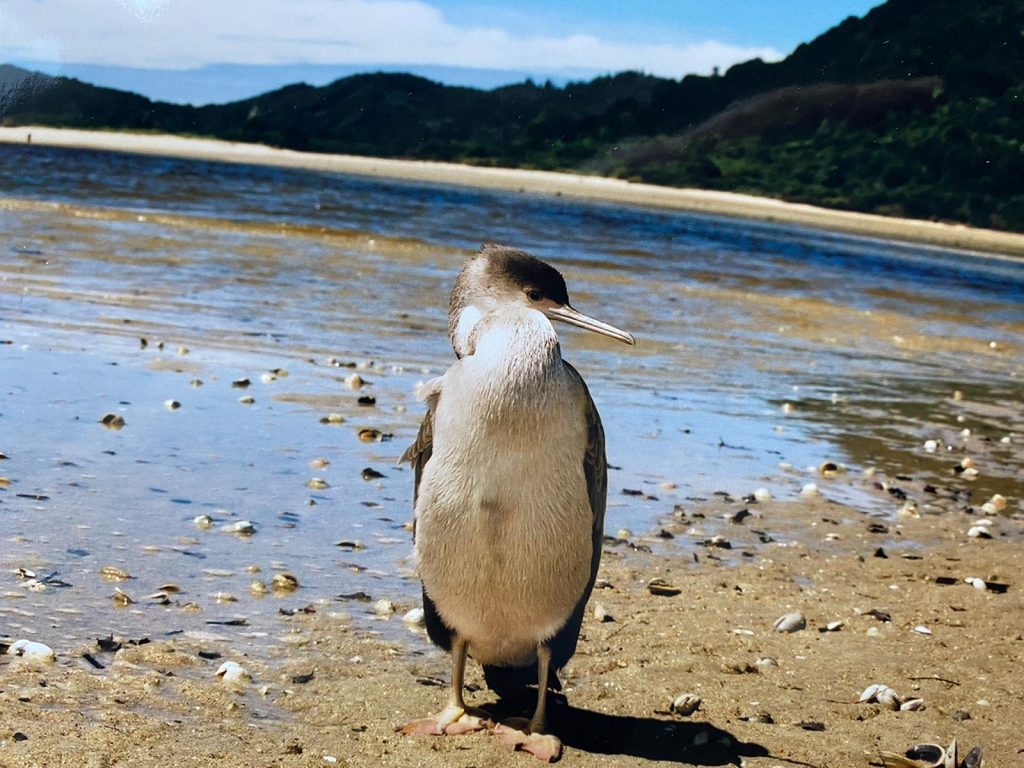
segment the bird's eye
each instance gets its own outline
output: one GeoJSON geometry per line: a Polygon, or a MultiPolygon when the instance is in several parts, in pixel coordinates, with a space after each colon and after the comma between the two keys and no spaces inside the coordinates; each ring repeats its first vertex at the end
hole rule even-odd
{"type": "Polygon", "coordinates": [[[544,297],[541,291],[535,288],[534,288],[527,291],[527,295],[530,300],[534,302],[538,302],[544,297]]]}

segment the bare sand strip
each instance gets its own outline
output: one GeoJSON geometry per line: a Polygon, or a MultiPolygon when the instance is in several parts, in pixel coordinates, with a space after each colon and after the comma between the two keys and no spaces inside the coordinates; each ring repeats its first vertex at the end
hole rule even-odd
{"type": "Polygon", "coordinates": [[[813,227],[830,231],[984,252],[991,255],[1024,257],[1024,235],[941,223],[835,210],[734,193],[664,187],[613,179],[556,172],[471,166],[449,163],[299,152],[260,145],[172,135],[80,130],[34,126],[0,127],[0,142],[26,144],[30,138],[34,144],[296,168],[366,176],[553,195],[577,199],[618,203],[813,227]]]}

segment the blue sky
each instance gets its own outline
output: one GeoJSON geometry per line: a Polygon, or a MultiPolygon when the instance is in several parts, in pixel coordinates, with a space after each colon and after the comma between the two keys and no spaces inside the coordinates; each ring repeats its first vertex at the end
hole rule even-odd
{"type": "Polygon", "coordinates": [[[406,68],[448,82],[486,87],[530,77],[561,81],[632,69],[667,77],[708,73],[751,58],[777,59],[851,15],[864,15],[879,0],[793,0],[777,3],[754,0],[627,0],[476,2],[465,0],[88,0],[0,0],[0,60],[136,91],[153,98],[201,103],[239,98],[302,79],[317,84],[357,71],[406,68]]]}

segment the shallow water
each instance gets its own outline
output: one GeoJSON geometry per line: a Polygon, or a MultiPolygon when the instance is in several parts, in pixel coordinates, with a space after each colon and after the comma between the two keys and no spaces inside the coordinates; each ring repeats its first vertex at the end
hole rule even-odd
{"type": "MultiPolygon", "coordinates": [[[[453,358],[446,337],[446,294],[462,260],[484,240],[521,246],[562,269],[576,307],[636,334],[636,349],[569,329],[563,332],[563,353],[581,370],[603,415],[612,466],[607,531],[649,532],[676,504],[689,505],[723,490],[739,498],[759,487],[791,499],[807,481],[867,514],[895,515],[894,499],[852,479],[869,466],[923,483],[949,484],[963,455],[975,456],[981,474],[968,484],[975,504],[1000,491],[1019,512],[1024,454],[1024,262],[903,245],[791,227],[536,196],[361,179],[330,174],[67,150],[1,146],[0,156],[0,440],[0,475],[11,481],[0,493],[0,609],[6,634],[37,636],[64,647],[101,634],[227,633],[254,653],[266,653],[277,607],[291,609],[358,591],[413,606],[418,590],[409,573],[411,473],[395,461],[414,436],[422,410],[412,394],[418,381],[440,374],[453,358]],[[177,582],[202,613],[153,605],[141,599],[165,582],[177,582]],[[277,569],[293,572],[304,586],[289,595],[251,596],[250,580],[270,580],[277,569]],[[72,584],[31,593],[11,571],[22,566],[72,584]],[[828,460],[849,466],[848,478],[826,483],[811,469],[828,460]],[[255,522],[256,534],[244,539],[218,529],[239,518],[255,522]],[[117,565],[138,578],[115,585],[100,578],[103,565],[117,565]],[[353,364],[368,383],[357,393],[344,384],[354,370],[334,363],[353,364]],[[359,441],[362,426],[394,435],[381,443],[359,441]],[[110,601],[117,585],[139,602],[122,609],[110,601]],[[105,413],[120,413],[127,425],[112,431],[98,422],[105,413]],[[215,517],[214,528],[199,531],[191,520],[202,513],[215,517]],[[346,417],[342,426],[319,423],[331,411],[346,417]],[[351,552],[335,544],[358,539],[365,547],[351,552]],[[943,443],[934,455],[922,449],[929,437],[943,443]],[[280,367],[289,373],[264,382],[260,376],[280,367]],[[238,617],[249,626],[207,625],[238,617]],[[218,592],[232,593],[238,602],[216,603],[218,592]],[[306,487],[313,476],[327,481],[327,489],[306,487]],[[373,407],[356,404],[362,394],[377,398],[373,407]],[[386,476],[363,481],[365,466],[386,476]]],[[[343,599],[330,605],[365,617],[367,604],[343,599]]],[[[662,547],[690,548],[695,542],[684,537],[662,547]]]]}

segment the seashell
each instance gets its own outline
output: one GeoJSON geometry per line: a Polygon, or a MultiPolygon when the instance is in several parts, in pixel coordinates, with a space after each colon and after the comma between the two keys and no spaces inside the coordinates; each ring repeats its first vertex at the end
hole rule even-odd
{"type": "Polygon", "coordinates": [[[975,746],[967,754],[961,764],[960,768],[980,768],[983,762],[982,755],[982,750],[980,746],[975,746]]]}
{"type": "Polygon", "coordinates": [[[261,580],[254,580],[250,582],[249,589],[250,593],[257,596],[261,596],[267,594],[269,590],[265,582],[261,580]]]}
{"type": "Polygon", "coordinates": [[[41,642],[20,639],[11,644],[7,649],[7,655],[18,656],[35,661],[53,662],[56,657],[53,649],[41,642]]]}
{"type": "Polygon", "coordinates": [[[247,520],[240,520],[220,527],[222,531],[242,536],[248,536],[254,534],[256,530],[255,524],[247,520]]]}
{"type": "Polygon", "coordinates": [[[227,592],[219,591],[210,596],[215,602],[222,603],[229,603],[236,602],[237,598],[233,595],[227,592]]]}
{"type": "Polygon", "coordinates": [[[900,709],[902,703],[898,694],[892,689],[884,685],[883,688],[876,694],[875,699],[878,703],[895,711],[900,709]]]}
{"type": "Polygon", "coordinates": [[[251,674],[244,668],[236,662],[232,661],[225,661],[218,669],[215,674],[224,682],[237,684],[251,681],[251,674]]]}
{"type": "Polygon", "coordinates": [[[925,707],[924,699],[920,698],[915,698],[902,702],[899,706],[899,711],[916,711],[923,710],[925,707]]]}
{"type": "Polygon", "coordinates": [[[967,577],[963,580],[967,583],[971,585],[976,589],[983,591],[987,589],[987,585],[983,579],[976,577],[967,577]]]}
{"type": "Polygon", "coordinates": [[[933,633],[929,628],[923,625],[919,625],[914,627],[912,631],[918,634],[927,635],[932,635],[933,633]]]}
{"type": "Polygon", "coordinates": [[[778,667],[779,665],[777,660],[771,657],[761,657],[755,660],[755,665],[759,667],[778,667]]]}
{"type": "Polygon", "coordinates": [[[251,384],[251,380],[248,378],[239,378],[231,382],[231,386],[234,388],[241,388],[243,389],[249,387],[251,384]]]}
{"type": "Polygon", "coordinates": [[[614,622],[615,619],[603,604],[599,603],[595,605],[593,613],[595,620],[599,622],[614,622]]]}
{"type": "Polygon", "coordinates": [[[676,697],[672,702],[670,706],[670,711],[681,716],[689,716],[698,710],[702,702],[701,698],[695,694],[689,693],[684,693],[676,697]]]}
{"type": "Polygon", "coordinates": [[[342,424],[345,422],[345,418],[341,414],[337,413],[329,413],[328,415],[320,419],[320,423],[325,424],[342,424]]]}
{"type": "Polygon", "coordinates": [[[375,614],[382,617],[389,617],[394,613],[395,609],[394,603],[390,600],[385,598],[377,601],[372,605],[372,609],[375,614]]]}
{"type": "Polygon", "coordinates": [[[255,398],[250,395],[246,395],[239,398],[238,401],[241,404],[247,405],[251,405],[255,403],[255,398]]]}
{"type": "Polygon", "coordinates": [[[372,428],[361,428],[358,432],[358,437],[363,442],[381,442],[383,439],[383,433],[376,429],[372,428]]]}
{"type": "Polygon", "coordinates": [[[36,572],[29,569],[23,567],[19,567],[12,572],[20,578],[25,579],[35,579],[37,576],[36,572]]]}
{"type": "Polygon", "coordinates": [[[298,579],[293,574],[286,572],[275,574],[271,582],[271,588],[276,592],[292,592],[299,588],[300,585],[298,579]]]}
{"type": "Polygon", "coordinates": [[[818,471],[821,476],[827,478],[834,477],[843,472],[845,468],[841,465],[831,461],[826,461],[819,466],[818,471]]]}
{"type": "Polygon", "coordinates": [[[836,620],[828,623],[825,627],[825,632],[833,632],[838,631],[844,626],[844,622],[841,620],[836,620]]]}
{"type": "Polygon", "coordinates": [[[10,487],[11,483],[11,479],[5,476],[0,476],[0,488],[6,488],[10,487]]]}
{"type": "Polygon", "coordinates": [[[647,588],[650,594],[658,596],[674,596],[679,594],[683,591],[675,586],[670,584],[662,578],[656,577],[649,580],[647,584],[647,588]]]}
{"type": "Polygon", "coordinates": [[[116,430],[122,429],[126,423],[124,419],[120,414],[108,413],[102,416],[99,422],[109,429],[116,430]]]}
{"type": "Polygon", "coordinates": [[[335,545],[343,549],[356,550],[361,550],[365,548],[364,544],[357,540],[341,540],[335,545]]]}
{"type": "Polygon", "coordinates": [[[169,410],[176,410],[181,407],[181,403],[178,401],[173,399],[169,399],[164,402],[164,407],[169,410]]]}
{"type": "Polygon", "coordinates": [[[354,373],[345,378],[345,385],[351,390],[359,390],[365,383],[361,376],[357,373],[354,373]]]}
{"type": "Polygon", "coordinates": [[[939,445],[937,441],[933,439],[925,440],[924,446],[924,450],[928,453],[935,453],[937,450],[939,445]]]}
{"type": "Polygon", "coordinates": [[[806,620],[802,613],[798,612],[791,612],[780,617],[774,622],[773,627],[774,631],[788,633],[799,631],[806,628],[806,620]]]}
{"type": "Polygon", "coordinates": [[[411,626],[423,626],[425,623],[425,616],[423,608],[413,608],[402,616],[402,621],[411,626]]]}
{"type": "Polygon", "coordinates": [[[968,538],[989,539],[994,538],[987,525],[975,525],[968,529],[966,534],[968,538]]]}
{"type": "Polygon", "coordinates": [[[936,744],[924,743],[913,746],[905,752],[906,757],[916,760],[922,760],[934,765],[940,765],[944,762],[946,752],[944,748],[936,744]]]}
{"type": "Polygon", "coordinates": [[[206,529],[211,528],[214,522],[212,517],[205,514],[194,517],[192,522],[195,527],[202,529],[206,529]]]}
{"type": "Polygon", "coordinates": [[[998,512],[1005,510],[1007,503],[1006,497],[996,492],[986,503],[992,505],[994,509],[998,512]]]}
{"type": "Polygon", "coordinates": [[[322,469],[326,467],[330,464],[329,460],[321,457],[311,460],[310,464],[311,468],[316,469],[322,469]]]}
{"type": "Polygon", "coordinates": [[[144,599],[156,602],[163,605],[168,605],[170,602],[168,592],[158,591],[145,596],[144,599]]]}
{"type": "Polygon", "coordinates": [[[169,594],[175,594],[181,591],[179,586],[174,583],[166,583],[158,587],[159,591],[169,594]]]}
{"type": "Polygon", "coordinates": [[[132,579],[133,577],[121,568],[110,565],[101,567],[100,574],[102,578],[113,581],[123,581],[132,579]]]}
{"type": "Polygon", "coordinates": [[[306,482],[307,487],[314,490],[322,490],[330,487],[329,483],[321,478],[313,477],[306,482]]]}
{"type": "Polygon", "coordinates": [[[861,694],[858,700],[858,703],[868,703],[876,701],[877,694],[888,687],[881,684],[871,684],[861,694]]]}
{"type": "Polygon", "coordinates": [[[115,592],[113,596],[113,600],[114,604],[120,607],[125,607],[135,603],[135,600],[131,598],[128,594],[118,587],[115,587],[115,592]]]}
{"type": "Polygon", "coordinates": [[[773,498],[771,493],[767,489],[763,488],[759,488],[753,491],[752,496],[756,502],[762,502],[770,500],[773,498]]]}

